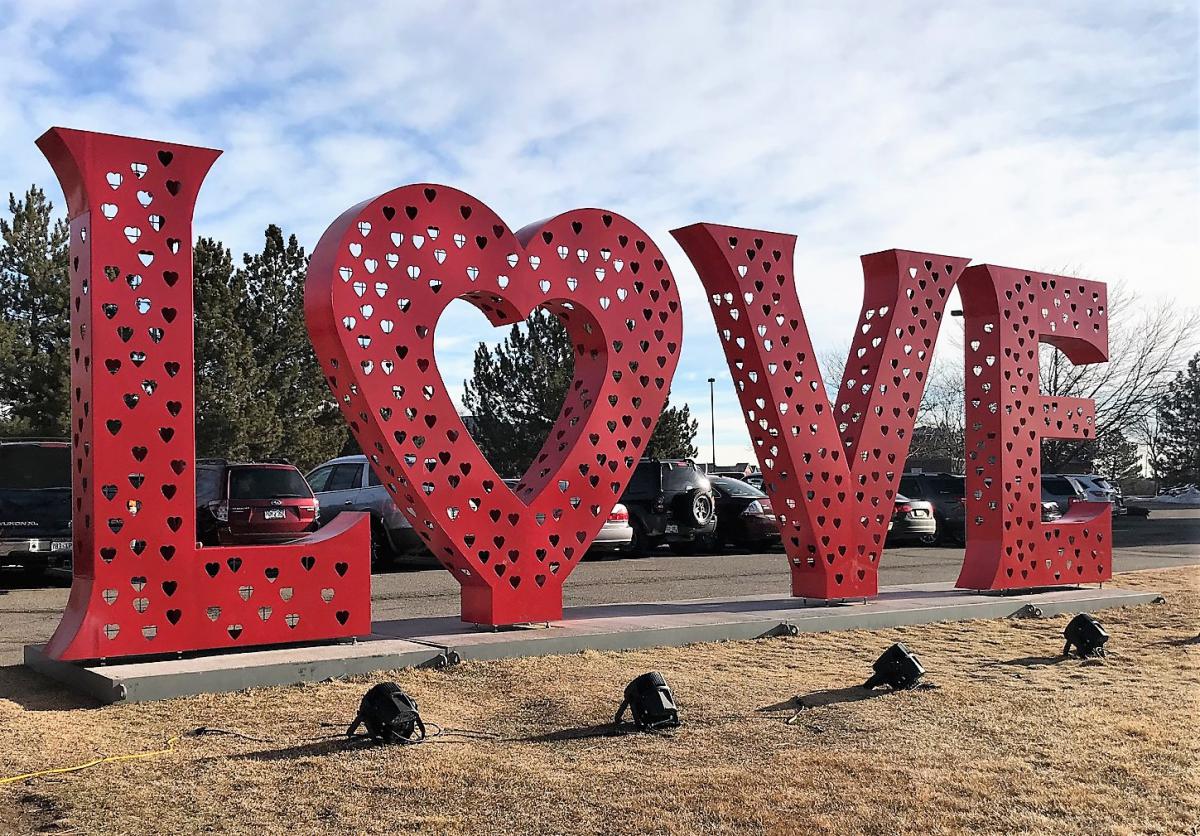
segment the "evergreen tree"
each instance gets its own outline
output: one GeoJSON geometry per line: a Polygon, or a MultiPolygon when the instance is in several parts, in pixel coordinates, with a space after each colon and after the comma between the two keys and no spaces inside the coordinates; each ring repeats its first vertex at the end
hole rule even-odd
{"type": "Polygon", "coordinates": [[[196,311],[195,334],[197,454],[202,457],[253,458],[259,453],[258,442],[265,438],[273,439],[275,396],[269,389],[257,364],[250,337],[243,329],[238,310],[245,302],[244,284],[235,270],[230,252],[218,241],[201,237],[194,247],[194,292],[196,311]]]}
{"type": "Polygon", "coordinates": [[[1095,472],[1116,484],[1140,479],[1142,475],[1142,465],[1137,442],[1127,439],[1123,432],[1110,433],[1095,444],[1096,454],[1094,460],[1095,472]]]}
{"type": "Polygon", "coordinates": [[[22,201],[10,194],[9,211],[12,219],[0,219],[0,410],[0,435],[66,436],[70,422],[70,281],[68,271],[69,228],[63,219],[52,219],[53,207],[40,188],[30,187],[22,201]]]}
{"type": "Polygon", "coordinates": [[[573,359],[570,341],[565,329],[556,317],[544,310],[537,310],[525,323],[515,324],[503,342],[493,351],[481,342],[475,351],[472,380],[466,381],[463,404],[470,416],[468,428],[476,442],[498,472],[504,476],[521,476],[535,458],[558,416],[573,375],[573,359]]]}
{"type": "MultiPolygon", "coordinates": [[[[514,325],[502,343],[494,351],[481,343],[475,351],[472,378],[465,383],[463,405],[469,414],[468,427],[474,439],[499,473],[505,476],[521,476],[536,457],[557,418],[574,374],[572,347],[565,328],[554,315],[539,309],[525,322],[514,325]]],[[[686,405],[678,409],[665,405],[655,432],[648,443],[646,454],[666,457],[695,455],[694,440],[698,425],[686,405]]]]}
{"type": "Polygon", "coordinates": [[[647,445],[644,455],[648,457],[661,458],[694,458],[698,453],[695,443],[698,427],[698,420],[691,418],[689,405],[685,404],[678,408],[670,406],[669,397],[664,403],[664,407],[653,435],[647,445]]]}
{"type": "Polygon", "coordinates": [[[1179,372],[1169,385],[1158,406],[1157,419],[1159,450],[1155,468],[1168,485],[1181,484],[1200,484],[1200,351],[1190,359],[1185,370],[1179,372]]]}
{"type": "Polygon", "coordinates": [[[286,458],[305,468],[340,453],[348,433],[322,376],[308,340],[303,311],[303,282],[308,259],[293,235],[285,241],[281,229],[273,225],[266,229],[263,252],[243,257],[243,267],[234,271],[228,250],[214,240],[202,239],[196,244],[197,435],[200,454],[241,459],[286,458]]]}

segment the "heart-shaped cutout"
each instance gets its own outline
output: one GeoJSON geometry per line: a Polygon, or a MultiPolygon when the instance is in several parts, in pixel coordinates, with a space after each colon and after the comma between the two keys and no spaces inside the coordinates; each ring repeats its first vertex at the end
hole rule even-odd
{"type": "Polygon", "coordinates": [[[678,290],[660,249],[631,221],[601,210],[575,210],[513,233],[487,206],[467,194],[442,186],[417,185],[400,188],[344,213],[325,233],[313,255],[304,294],[308,328],[324,373],[362,449],[376,452],[396,502],[439,559],[462,584],[463,620],[495,625],[560,619],[563,583],[606,519],[589,508],[616,504],[659,417],[678,359],[682,327],[678,290]],[[445,307],[456,298],[468,299],[498,328],[520,321],[541,305],[564,323],[575,350],[575,376],[554,427],[524,478],[521,500],[507,488],[473,442],[457,413],[435,361],[433,331],[445,307]],[[362,299],[344,277],[366,274],[365,260],[383,261],[394,249],[411,280],[389,287],[372,307],[396,325],[389,333],[366,321],[362,299]],[[616,253],[637,277],[637,284],[620,298],[609,298],[593,269],[603,263],[600,252],[616,253]],[[464,244],[447,251],[421,246],[434,230],[464,244]],[[579,474],[612,461],[619,465],[602,479],[590,481],[579,474]],[[482,546],[504,538],[504,563],[482,546]],[[641,374],[611,375],[618,351],[621,368],[642,368],[641,374]],[[363,222],[388,234],[363,238],[358,229],[363,222]],[[576,259],[557,258],[558,246],[567,246],[576,259]],[[388,362],[395,375],[371,374],[388,362]],[[385,207],[407,207],[389,218],[385,207]],[[561,567],[546,577],[549,562],[561,567]]]}

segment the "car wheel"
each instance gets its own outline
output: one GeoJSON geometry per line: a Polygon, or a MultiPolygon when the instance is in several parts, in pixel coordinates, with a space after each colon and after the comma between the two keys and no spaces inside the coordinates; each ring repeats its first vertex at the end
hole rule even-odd
{"type": "Polygon", "coordinates": [[[692,489],[678,496],[676,500],[676,513],[680,523],[689,527],[703,528],[708,525],[715,515],[715,500],[711,492],[692,489]]]}
{"type": "Polygon", "coordinates": [[[629,555],[633,557],[643,557],[647,555],[651,546],[650,538],[643,524],[639,520],[632,520],[633,536],[629,546],[629,555]]]}
{"type": "Polygon", "coordinates": [[[373,571],[393,565],[396,561],[396,556],[390,545],[385,532],[381,525],[373,522],[371,529],[371,567],[373,571]]]}

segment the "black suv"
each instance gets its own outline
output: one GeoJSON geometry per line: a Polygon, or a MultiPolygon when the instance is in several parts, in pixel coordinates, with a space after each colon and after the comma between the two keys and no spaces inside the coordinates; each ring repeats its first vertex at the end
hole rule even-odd
{"type": "Polygon", "coordinates": [[[919,541],[928,545],[936,544],[965,544],[965,476],[945,473],[905,473],[901,478],[899,493],[910,499],[926,500],[933,505],[937,532],[919,536],[919,541]]]}
{"type": "Polygon", "coordinates": [[[66,441],[0,441],[0,567],[19,567],[30,575],[40,575],[52,560],[64,562],[70,558],[72,546],[71,519],[71,448],[66,441]]]}
{"type": "Polygon", "coordinates": [[[628,508],[634,533],[631,548],[633,554],[642,555],[662,544],[669,544],[674,551],[686,552],[693,541],[716,532],[716,506],[712,487],[706,475],[689,460],[642,459],[619,501],[628,508]]]}

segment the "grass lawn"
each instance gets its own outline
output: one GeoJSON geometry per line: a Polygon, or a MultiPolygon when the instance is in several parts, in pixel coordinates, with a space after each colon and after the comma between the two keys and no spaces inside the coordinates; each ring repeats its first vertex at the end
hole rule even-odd
{"type": "Polygon", "coordinates": [[[183,736],[172,753],[0,787],[0,832],[160,833],[229,832],[278,833],[620,834],[643,833],[1195,833],[1200,817],[1200,567],[1121,575],[1115,585],[1161,589],[1169,602],[1099,613],[1112,638],[1106,660],[1061,660],[1063,618],[965,622],[877,631],[843,632],[631,652],[469,663],[445,671],[407,670],[348,681],[96,709],[17,667],[0,668],[0,777],[162,746],[168,738],[202,726],[236,730],[264,741],[228,735],[183,736]],[[365,747],[331,739],[353,716],[368,685],[390,678],[418,699],[424,719],[462,730],[416,747],[365,747]],[[605,735],[627,680],[653,667],[663,671],[676,693],[686,725],[670,735],[605,735]],[[920,655],[934,687],[893,694],[857,690],[880,651],[900,639],[920,655]]]}

